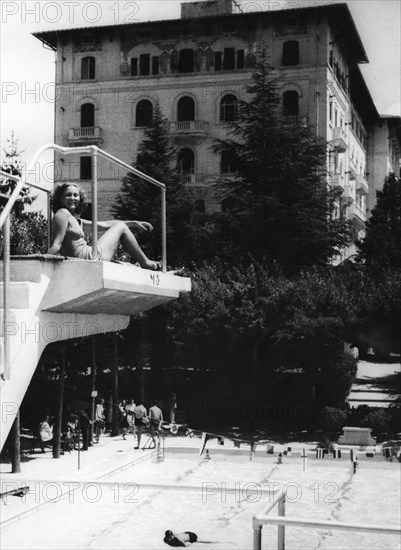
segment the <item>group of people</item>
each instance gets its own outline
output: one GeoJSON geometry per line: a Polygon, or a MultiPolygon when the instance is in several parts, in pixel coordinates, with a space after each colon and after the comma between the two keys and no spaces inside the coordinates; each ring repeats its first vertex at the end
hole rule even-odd
{"type": "MultiPolygon", "coordinates": [[[[126,434],[131,433],[138,438],[135,450],[140,448],[143,431],[148,430],[152,441],[152,448],[156,446],[156,436],[162,428],[163,414],[158,401],[154,401],[148,411],[141,401],[135,404],[134,399],[124,400],[119,403],[119,426],[123,439],[126,440],[126,434]]],[[[92,421],[85,409],[70,411],[62,432],[65,450],[71,450],[79,448],[79,439],[83,438],[81,450],[87,450],[90,444],[90,427],[93,426],[93,444],[99,443],[100,435],[106,430],[106,419],[103,398],[98,398],[96,402],[94,419],[92,421]]],[[[53,428],[50,424],[50,418],[46,415],[39,424],[38,429],[39,440],[42,451],[53,442],[53,428]]]]}
{"type": "Polygon", "coordinates": [[[145,429],[148,429],[152,440],[153,447],[156,446],[155,436],[160,432],[163,421],[163,414],[158,401],[154,401],[148,412],[141,400],[136,405],[133,399],[128,400],[124,400],[119,404],[120,420],[120,429],[123,439],[126,440],[126,435],[130,432],[137,436],[137,445],[134,449],[139,449],[140,447],[142,434],[145,429]]]}

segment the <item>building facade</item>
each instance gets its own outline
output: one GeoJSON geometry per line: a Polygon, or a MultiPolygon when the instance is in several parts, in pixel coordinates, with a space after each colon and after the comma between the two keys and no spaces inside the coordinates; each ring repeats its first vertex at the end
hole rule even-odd
{"type": "MultiPolygon", "coordinates": [[[[211,152],[210,147],[214,139],[226,137],[225,123],[235,117],[237,101],[246,98],[246,87],[250,83],[258,44],[265,42],[271,59],[272,77],[277,78],[284,111],[291,124],[306,124],[328,142],[328,185],[339,190],[337,215],[354,220],[355,238],[362,236],[367,215],[375,200],[375,189],[381,185],[389,171],[399,171],[400,143],[399,119],[382,119],[377,112],[358,65],[369,61],[346,3],[264,12],[234,13],[232,0],[211,0],[182,4],[181,19],[37,33],[37,37],[56,51],[55,143],[65,146],[95,144],[130,164],[135,163],[136,153],[157,102],[169,121],[171,136],[177,148],[177,162],[189,187],[204,210],[208,212],[221,208],[213,192],[213,184],[221,174],[231,174],[230,162],[211,152]]],[[[99,168],[99,200],[100,216],[108,216],[125,174],[102,162],[99,168]]],[[[56,157],[55,181],[76,181],[89,190],[91,174],[90,158],[83,156],[78,159],[56,157]]],[[[352,247],[344,255],[353,255],[352,247]]]]}

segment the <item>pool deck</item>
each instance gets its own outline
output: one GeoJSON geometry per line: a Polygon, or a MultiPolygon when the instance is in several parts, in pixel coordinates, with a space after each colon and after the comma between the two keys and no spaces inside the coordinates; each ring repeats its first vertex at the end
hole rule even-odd
{"type": "MultiPolygon", "coordinates": [[[[101,436],[99,444],[92,445],[87,452],[77,451],[67,452],[58,459],[53,459],[51,449],[47,449],[45,455],[38,452],[31,454],[25,454],[21,466],[21,473],[11,473],[11,465],[7,463],[0,463],[0,479],[1,483],[18,480],[37,479],[56,481],[60,479],[94,480],[105,476],[112,471],[136,460],[147,456],[151,450],[133,449],[136,445],[136,438],[131,434],[127,434],[127,439],[123,440],[121,436],[111,437],[107,434],[101,436]]],[[[268,456],[272,459],[281,453],[284,461],[301,460],[301,453],[304,448],[310,459],[315,459],[317,441],[279,443],[264,440],[257,445],[254,457],[268,456]],[[273,446],[274,454],[267,454],[267,446],[273,446]],[[292,452],[287,454],[290,447],[292,452]]],[[[193,437],[169,436],[165,438],[165,453],[199,453],[201,446],[201,438],[197,434],[193,437]]],[[[245,443],[241,444],[240,448],[235,447],[232,440],[225,438],[224,445],[220,445],[217,439],[212,439],[207,442],[206,448],[211,454],[215,453],[234,456],[250,456],[250,445],[245,443]]],[[[372,452],[374,448],[363,448],[358,453],[358,460],[364,460],[385,462],[379,443],[373,458],[366,458],[366,452],[372,452]]],[[[358,446],[342,446],[342,460],[349,460],[350,449],[358,449],[358,446]]],[[[142,446],[147,442],[148,436],[143,434],[141,442],[142,446]]],[[[325,456],[325,463],[333,460],[331,455],[325,456]]]]}

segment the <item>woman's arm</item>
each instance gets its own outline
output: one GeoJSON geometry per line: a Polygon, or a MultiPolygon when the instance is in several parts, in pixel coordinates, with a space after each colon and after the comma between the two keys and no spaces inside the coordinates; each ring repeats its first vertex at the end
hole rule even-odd
{"type": "Polygon", "coordinates": [[[53,221],[53,241],[50,247],[47,252],[49,254],[57,254],[61,248],[68,226],[69,214],[66,209],[59,209],[55,215],[53,221]]]}

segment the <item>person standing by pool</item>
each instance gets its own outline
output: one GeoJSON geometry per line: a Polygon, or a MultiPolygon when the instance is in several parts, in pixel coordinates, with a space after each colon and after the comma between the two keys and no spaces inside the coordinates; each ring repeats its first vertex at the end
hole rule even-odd
{"type": "Polygon", "coordinates": [[[156,446],[156,444],[154,436],[159,433],[161,422],[163,422],[163,415],[162,411],[159,406],[159,401],[154,401],[152,406],[149,410],[150,430],[150,435],[151,435],[154,446],[156,446]]]}
{"type": "Polygon", "coordinates": [[[53,440],[53,431],[50,425],[50,418],[47,414],[40,423],[38,431],[39,433],[39,441],[42,453],[45,453],[45,446],[50,444],[53,440]]]}
{"type": "Polygon", "coordinates": [[[128,404],[126,406],[127,415],[127,419],[129,427],[128,432],[132,432],[135,436],[135,425],[134,421],[135,415],[134,416],[135,407],[135,403],[133,399],[129,399],[128,404]]]}
{"type": "Polygon", "coordinates": [[[134,412],[135,419],[134,421],[138,439],[138,443],[135,449],[139,449],[140,445],[141,438],[142,432],[144,428],[147,421],[147,411],[143,404],[141,399],[139,399],[139,404],[135,407],[134,412]]]}
{"type": "Polygon", "coordinates": [[[104,408],[104,400],[103,398],[99,398],[99,399],[96,406],[95,413],[95,443],[99,443],[99,439],[103,429],[106,425],[105,421],[104,408]]]}
{"type": "Polygon", "coordinates": [[[126,440],[126,435],[128,431],[129,427],[127,416],[126,404],[126,400],[123,400],[119,405],[119,413],[120,419],[119,417],[120,428],[123,439],[124,440],[126,440]]]}

